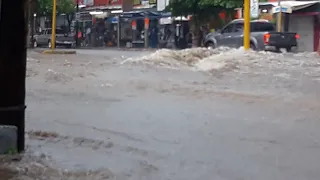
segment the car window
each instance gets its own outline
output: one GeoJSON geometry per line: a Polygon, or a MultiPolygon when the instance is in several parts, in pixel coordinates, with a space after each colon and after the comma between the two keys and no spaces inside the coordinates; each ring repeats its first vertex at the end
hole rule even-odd
{"type": "Polygon", "coordinates": [[[244,23],[237,23],[233,26],[235,27],[234,30],[236,32],[243,32],[243,27],[244,29],[243,24],[244,23]]]}
{"type": "Polygon", "coordinates": [[[61,29],[56,29],[56,34],[64,34],[64,31],[61,29]]]}
{"type": "MultiPolygon", "coordinates": [[[[64,34],[64,31],[61,29],[56,29],[56,34],[64,34]]],[[[49,30],[46,30],[46,34],[52,34],[52,30],[51,29],[47,29],[49,30]]]]}
{"type": "Polygon", "coordinates": [[[259,22],[253,22],[255,23],[251,23],[250,28],[251,26],[250,30],[251,28],[251,32],[260,32],[275,31],[276,28],[274,27],[276,26],[271,23],[259,22]]]}
{"type": "Polygon", "coordinates": [[[232,24],[230,24],[226,26],[222,31],[222,33],[229,33],[233,32],[233,29],[234,25],[232,24]]]}

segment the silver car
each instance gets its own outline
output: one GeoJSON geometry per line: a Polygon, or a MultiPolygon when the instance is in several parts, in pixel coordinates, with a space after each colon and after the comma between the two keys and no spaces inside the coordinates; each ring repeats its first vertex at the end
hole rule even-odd
{"type": "MultiPolygon", "coordinates": [[[[65,33],[62,29],[58,29],[57,27],[56,32],[56,38],[55,45],[57,46],[74,47],[76,42],[75,41],[75,36],[72,34],[65,33]]],[[[51,42],[52,34],[52,29],[50,28],[46,29],[45,29],[39,34],[34,36],[33,43],[33,45],[34,47],[45,46],[49,48],[53,47],[52,46],[51,42]]]]}

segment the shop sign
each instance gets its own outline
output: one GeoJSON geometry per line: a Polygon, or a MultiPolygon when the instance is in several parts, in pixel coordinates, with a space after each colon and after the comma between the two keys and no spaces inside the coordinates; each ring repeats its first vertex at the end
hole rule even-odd
{"type": "Polygon", "coordinates": [[[259,16],[259,0],[250,0],[250,17],[253,18],[258,18],[259,16]]]}
{"type": "Polygon", "coordinates": [[[122,8],[123,12],[127,12],[132,10],[133,8],[133,1],[131,0],[122,0],[122,8]]]}
{"type": "Polygon", "coordinates": [[[288,7],[280,6],[282,7],[279,6],[275,6],[277,7],[273,7],[272,10],[273,13],[279,13],[280,11],[284,13],[292,13],[292,8],[288,7]]]}
{"type": "Polygon", "coordinates": [[[109,5],[112,5],[110,6],[115,5],[122,5],[122,0],[109,0],[109,5]]]}
{"type": "Polygon", "coordinates": [[[150,5],[157,4],[157,0],[149,0],[149,3],[150,5]]]}
{"type": "Polygon", "coordinates": [[[145,23],[145,29],[149,29],[150,18],[149,20],[149,18],[145,18],[144,25],[145,23]]]}
{"type": "Polygon", "coordinates": [[[94,0],[83,0],[83,5],[89,6],[93,6],[94,4],[94,0]]]}
{"type": "Polygon", "coordinates": [[[132,20],[131,26],[132,24],[132,30],[136,30],[137,28],[136,20],[132,20]]]}
{"type": "Polygon", "coordinates": [[[133,0],[133,4],[134,6],[141,5],[141,0],[133,0]]]}

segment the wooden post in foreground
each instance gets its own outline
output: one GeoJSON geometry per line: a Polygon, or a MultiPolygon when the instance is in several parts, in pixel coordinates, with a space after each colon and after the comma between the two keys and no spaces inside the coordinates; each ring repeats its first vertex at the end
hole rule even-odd
{"type": "Polygon", "coordinates": [[[26,66],[27,28],[28,16],[28,1],[22,0],[0,0],[1,5],[0,34],[0,126],[6,125],[18,127],[17,133],[18,137],[17,148],[18,152],[22,152],[25,148],[25,88],[26,66]]]}

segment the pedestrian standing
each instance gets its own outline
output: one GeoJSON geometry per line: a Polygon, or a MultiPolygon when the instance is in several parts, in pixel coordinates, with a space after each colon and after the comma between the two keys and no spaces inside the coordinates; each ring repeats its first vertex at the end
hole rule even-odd
{"type": "Polygon", "coordinates": [[[86,46],[88,46],[88,45],[91,41],[91,28],[88,26],[86,29],[86,34],[85,32],[86,36],[86,46]]]}

